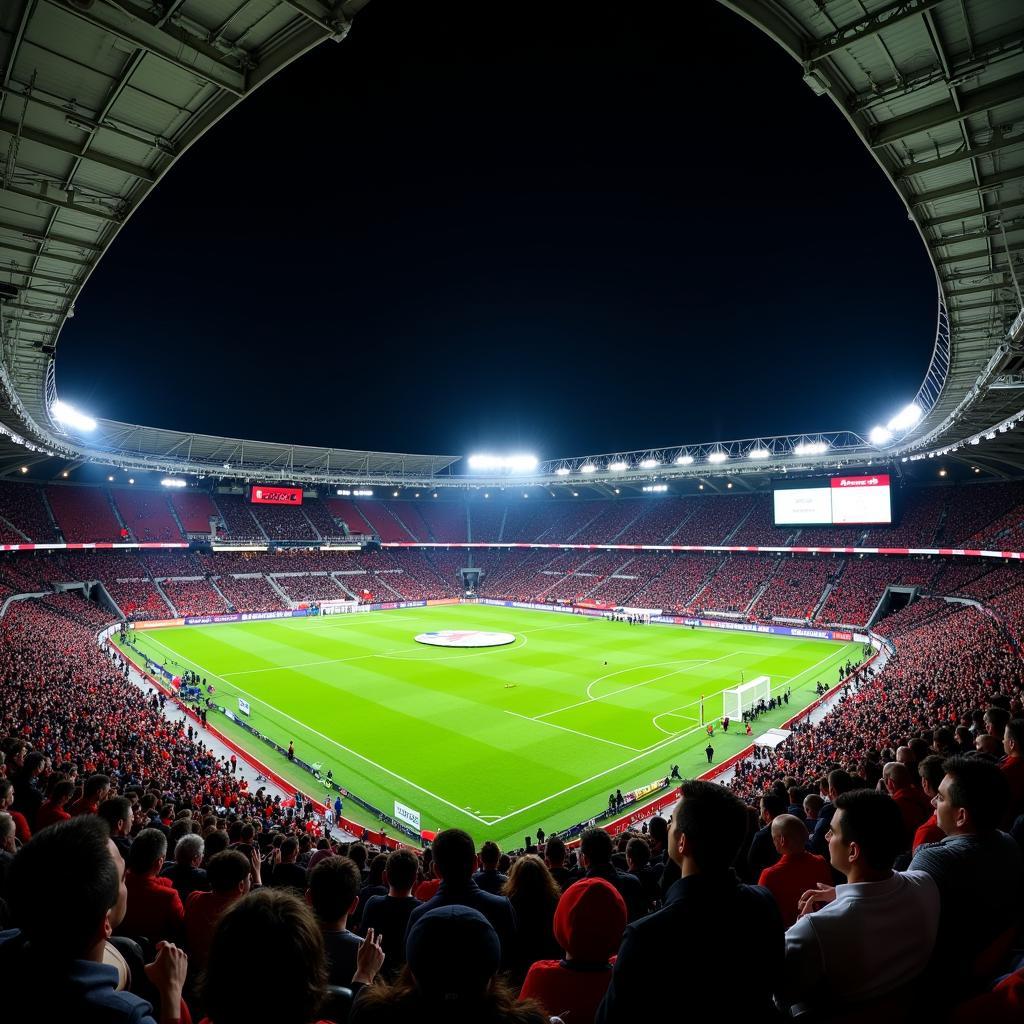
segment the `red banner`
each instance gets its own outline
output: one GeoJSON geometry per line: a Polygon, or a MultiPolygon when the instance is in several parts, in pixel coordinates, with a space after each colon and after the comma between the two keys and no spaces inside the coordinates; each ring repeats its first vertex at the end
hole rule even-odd
{"type": "Polygon", "coordinates": [[[301,488],[282,487],[266,485],[254,485],[251,490],[250,499],[252,503],[280,505],[302,505],[303,492],[301,488]]]}
{"type": "Polygon", "coordinates": [[[833,477],[830,482],[832,488],[869,487],[890,487],[890,476],[886,474],[878,474],[870,476],[853,476],[833,477]]]}

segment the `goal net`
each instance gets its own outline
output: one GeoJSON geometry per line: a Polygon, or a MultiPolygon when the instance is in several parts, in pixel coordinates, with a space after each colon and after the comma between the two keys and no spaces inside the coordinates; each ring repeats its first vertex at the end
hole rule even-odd
{"type": "Polygon", "coordinates": [[[728,717],[733,720],[741,720],[743,712],[751,709],[762,699],[767,701],[771,695],[770,676],[760,676],[737,688],[723,690],[723,717],[728,717]]]}

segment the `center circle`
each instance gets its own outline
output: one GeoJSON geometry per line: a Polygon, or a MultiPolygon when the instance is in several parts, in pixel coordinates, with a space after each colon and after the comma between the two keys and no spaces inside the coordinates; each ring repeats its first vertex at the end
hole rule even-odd
{"type": "Polygon", "coordinates": [[[513,643],[516,638],[514,634],[505,632],[490,632],[470,630],[444,630],[418,634],[414,639],[419,643],[432,646],[456,648],[495,647],[513,643]]]}

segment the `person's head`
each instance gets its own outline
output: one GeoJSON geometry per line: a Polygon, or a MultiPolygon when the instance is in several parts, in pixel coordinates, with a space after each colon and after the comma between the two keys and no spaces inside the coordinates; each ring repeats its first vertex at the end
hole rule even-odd
{"type": "Polygon", "coordinates": [[[674,809],[669,833],[668,856],[680,866],[683,876],[700,873],[713,873],[727,870],[734,860],[747,833],[747,808],[737,796],[718,784],[700,780],[687,780],[680,786],[681,796],[674,809]]]}
{"type": "Polygon", "coordinates": [[[70,799],[74,791],[74,783],[67,779],[61,779],[54,784],[50,790],[49,795],[49,799],[54,806],[64,807],[70,799]]]}
{"type": "Polygon", "coordinates": [[[16,851],[15,842],[15,835],[16,829],[13,817],[8,812],[0,812],[0,851],[4,851],[12,854],[16,851]]]}
{"type": "Polygon", "coordinates": [[[177,865],[184,867],[198,868],[202,862],[205,850],[205,841],[200,835],[190,833],[181,837],[177,842],[174,848],[174,860],[177,865]]]}
{"type": "Polygon", "coordinates": [[[363,872],[366,868],[368,853],[366,846],[361,843],[353,843],[350,848],[348,855],[350,860],[355,863],[360,872],[363,872]]]}
{"type": "Polygon", "coordinates": [[[249,891],[250,881],[250,865],[248,859],[237,850],[226,849],[211,856],[207,864],[207,880],[213,892],[223,895],[233,894],[241,896],[249,891]]]}
{"type": "Polygon", "coordinates": [[[557,837],[549,837],[546,841],[544,850],[545,856],[545,860],[549,868],[559,868],[564,865],[567,851],[564,841],[557,837]]]}
{"type": "Polygon", "coordinates": [[[14,790],[13,783],[5,778],[0,778],[0,810],[10,807],[14,801],[14,790]]]}
{"type": "Polygon", "coordinates": [[[215,828],[204,837],[205,841],[204,859],[208,862],[216,855],[227,850],[229,845],[229,840],[228,833],[224,830],[215,828]]]}
{"type": "Polygon", "coordinates": [[[145,876],[154,876],[158,874],[163,865],[167,850],[167,839],[163,832],[154,828],[145,828],[137,835],[131,845],[128,856],[128,866],[134,875],[145,876]]]}
{"type": "Polygon", "coordinates": [[[388,855],[383,878],[384,883],[389,887],[389,894],[393,896],[407,896],[411,893],[417,877],[418,865],[416,857],[409,849],[398,849],[388,855]]]}
{"type": "Polygon", "coordinates": [[[282,842],[280,848],[282,863],[290,864],[295,862],[298,856],[299,847],[298,840],[292,836],[288,836],[282,842]]]}
{"type": "Polygon", "coordinates": [[[90,803],[98,803],[104,800],[109,793],[110,787],[110,781],[109,777],[103,774],[95,774],[88,777],[85,781],[83,788],[83,798],[90,803]]]}
{"type": "Polygon", "coordinates": [[[123,917],[126,900],[123,883],[123,863],[116,848],[109,839],[106,825],[95,816],[79,816],[42,829],[20,850],[11,865],[8,878],[8,901],[12,922],[40,955],[63,964],[70,960],[91,958],[123,917]]]}
{"type": "Polygon", "coordinates": [[[1002,756],[1003,750],[1003,746],[1000,738],[993,734],[989,733],[982,733],[975,737],[975,749],[977,753],[982,755],[986,758],[993,760],[997,759],[1002,756]]]}
{"type": "Polygon", "coordinates": [[[471,836],[461,829],[447,829],[437,834],[432,845],[434,870],[438,877],[447,882],[462,882],[468,880],[472,873],[476,864],[475,847],[471,836]]]}
{"type": "Polygon", "coordinates": [[[776,850],[781,855],[793,855],[805,850],[808,833],[806,825],[802,820],[795,816],[788,814],[780,814],[773,819],[771,825],[771,837],[776,850]]]}
{"type": "Polygon", "coordinates": [[[21,770],[20,776],[30,780],[41,774],[46,763],[46,756],[42,753],[38,751],[33,751],[25,755],[21,770]]]}
{"type": "Polygon", "coordinates": [[[786,808],[786,803],[785,799],[775,792],[770,792],[762,795],[760,799],[759,808],[761,821],[766,824],[771,822],[777,816],[785,812],[786,808]]]}
{"type": "Polygon", "coordinates": [[[1024,719],[1016,718],[1007,722],[1004,729],[1003,748],[1006,755],[1012,757],[1019,757],[1024,756],[1024,719]]]}
{"type": "Polygon", "coordinates": [[[894,760],[886,764],[883,769],[883,778],[887,791],[892,795],[910,785],[912,781],[911,771],[906,764],[894,760]]]}
{"type": "Polygon", "coordinates": [[[321,925],[333,929],[343,928],[348,915],[354,911],[357,905],[362,878],[360,870],[350,858],[333,856],[320,861],[308,875],[307,899],[321,925]]]}
{"type": "Polygon", "coordinates": [[[454,905],[435,908],[420,916],[409,930],[406,942],[407,965],[417,988],[430,1002],[435,1002],[456,1013],[481,1001],[490,987],[500,967],[501,949],[499,938],[492,925],[477,910],[464,906],[454,905]]]}
{"type": "Polygon", "coordinates": [[[109,797],[100,803],[97,810],[98,815],[107,822],[112,837],[122,837],[130,835],[134,819],[131,801],[125,797],[109,797]]]}
{"type": "Polygon", "coordinates": [[[899,805],[888,796],[875,790],[860,789],[841,794],[837,799],[828,838],[831,865],[851,882],[876,881],[889,877],[895,859],[902,850],[904,827],[899,805]]]}
{"type": "Polygon", "coordinates": [[[580,846],[581,862],[585,868],[602,867],[610,864],[613,850],[612,838],[608,832],[601,828],[590,828],[583,833],[580,846]]]}
{"type": "Polygon", "coordinates": [[[553,909],[558,900],[561,891],[541,858],[533,854],[528,854],[518,858],[512,865],[507,879],[501,892],[510,899],[514,905],[539,909],[546,906],[553,909]]]}
{"type": "Polygon", "coordinates": [[[902,745],[897,748],[895,760],[899,763],[907,766],[912,769],[916,763],[916,759],[909,745],[902,745]]]}
{"type": "Polygon", "coordinates": [[[206,967],[200,979],[201,999],[211,1024],[250,1024],[254,1021],[272,1021],[276,1024],[307,1024],[314,1019],[326,992],[327,970],[323,938],[311,910],[301,899],[282,889],[260,889],[234,902],[221,916],[214,929],[206,967]],[[289,984],[239,984],[251,973],[253,963],[269,962],[289,984]]]}
{"type": "Polygon", "coordinates": [[[666,848],[668,836],[668,821],[659,815],[655,815],[649,822],[648,831],[648,835],[652,845],[652,849],[656,854],[666,848]]]}
{"type": "Polygon", "coordinates": [[[804,813],[808,820],[815,820],[820,812],[824,802],[821,796],[817,793],[809,793],[804,799],[802,804],[804,813]]]}
{"type": "Polygon", "coordinates": [[[600,878],[588,878],[576,882],[562,894],[555,912],[553,928],[555,938],[569,959],[585,964],[605,965],[618,950],[627,921],[627,908],[621,895],[609,882],[600,878]]]}
{"type": "Polygon", "coordinates": [[[1003,707],[991,706],[984,713],[984,722],[985,732],[994,737],[1001,743],[1003,739],[1006,725],[1011,719],[1010,712],[1003,707]]]}
{"type": "Polygon", "coordinates": [[[827,786],[828,798],[833,804],[838,796],[855,788],[856,783],[854,777],[844,770],[840,769],[836,769],[828,773],[827,780],[827,786]]]}
{"type": "Polygon", "coordinates": [[[983,759],[962,757],[953,757],[943,763],[944,775],[933,801],[938,826],[947,836],[986,833],[998,827],[1009,801],[1009,791],[1005,776],[995,764],[983,759]]]}
{"type": "Polygon", "coordinates": [[[481,848],[479,856],[481,867],[486,870],[496,870],[501,854],[499,846],[494,841],[486,841],[481,848]]]}
{"type": "Polygon", "coordinates": [[[919,761],[917,768],[922,790],[929,799],[933,799],[944,776],[943,764],[945,759],[936,754],[932,754],[919,761]]]}
{"type": "Polygon", "coordinates": [[[627,864],[631,872],[635,873],[642,870],[650,861],[650,848],[647,842],[638,836],[629,840],[626,849],[627,864]]]}

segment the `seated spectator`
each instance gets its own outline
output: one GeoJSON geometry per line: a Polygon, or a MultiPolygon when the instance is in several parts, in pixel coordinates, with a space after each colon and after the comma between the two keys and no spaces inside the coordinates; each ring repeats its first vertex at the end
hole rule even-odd
{"type": "Polygon", "coordinates": [[[361,880],[359,869],[350,858],[335,856],[322,861],[309,873],[309,884],[306,897],[311,906],[323,936],[330,984],[349,987],[355,973],[357,956],[362,940],[347,927],[349,917],[356,908],[361,880]]]}
{"type": "Polygon", "coordinates": [[[768,889],[774,897],[779,908],[784,927],[789,928],[797,919],[799,898],[806,890],[815,888],[818,883],[827,885],[831,883],[832,875],[829,865],[823,858],[806,850],[808,831],[802,819],[788,814],[781,814],[774,818],[771,825],[771,836],[780,860],[762,871],[757,884],[768,889]]]}
{"type": "Polygon", "coordinates": [[[924,758],[918,765],[918,771],[922,791],[927,799],[932,803],[933,811],[929,818],[918,827],[914,835],[912,846],[914,853],[922,844],[941,841],[945,834],[938,826],[934,810],[934,801],[940,784],[945,774],[943,769],[944,759],[935,753],[924,758]]]}
{"type": "Polygon", "coordinates": [[[228,849],[216,854],[209,861],[206,869],[210,892],[195,891],[189,897],[186,904],[184,925],[191,972],[196,972],[205,965],[214,926],[225,911],[249,891],[251,875],[254,871],[257,885],[260,879],[258,856],[249,861],[239,851],[228,849]]]}
{"type": "Polygon", "coordinates": [[[508,880],[508,876],[498,870],[498,865],[501,855],[500,849],[496,843],[489,841],[484,843],[480,850],[479,859],[481,866],[479,870],[474,873],[473,878],[477,885],[486,892],[497,895],[501,893],[503,888],[508,880]]]}
{"type": "Polygon", "coordinates": [[[997,766],[975,758],[949,758],[943,765],[945,774],[935,799],[936,820],[945,837],[941,842],[920,846],[911,863],[911,870],[925,872],[936,882],[941,898],[941,915],[934,967],[946,986],[956,981],[962,985],[968,981],[974,957],[1016,921],[1020,911],[1024,873],[1020,848],[1010,836],[998,830],[1007,802],[1008,783],[997,766]]]}
{"type": "Polygon", "coordinates": [[[553,878],[562,890],[569,886],[574,879],[573,873],[565,867],[567,852],[564,841],[557,837],[549,837],[545,843],[544,852],[544,859],[553,878]]]}
{"type": "Polygon", "coordinates": [[[68,820],[71,815],[66,811],[66,806],[74,792],[74,785],[70,780],[60,779],[50,788],[48,797],[41,806],[36,818],[36,825],[37,831],[59,821],[68,820]]]}
{"type": "Polygon", "coordinates": [[[165,866],[161,872],[162,876],[169,879],[184,905],[193,891],[209,891],[206,869],[201,868],[206,844],[201,836],[191,833],[181,837],[174,846],[174,863],[165,866]]]}
{"type": "MultiPolygon", "coordinates": [[[[39,1020],[157,1024],[150,1003],[128,992],[118,990],[118,969],[104,962],[107,940],[120,923],[127,902],[123,858],[107,836],[106,826],[96,817],[82,817],[45,828],[17,854],[11,868],[10,907],[15,930],[0,933],[0,974],[5,980],[7,1007],[11,1008],[15,991],[40,1004],[39,1020]]],[[[180,1019],[186,955],[171,944],[160,944],[155,961],[146,966],[146,976],[158,994],[161,1007],[160,1024],[172,1024],[180,1019]]]]}
{"type": "Polygon", "coordinates": [[[530,965],[536,960],[556,958],[561,951],[554,938],[553,920],[561,892],[543,861],[537,855],[529,854],[519,857],[513,864],[502,893],[511,903],[516,915],[515,947],[510,959],[510,980],[515,985],[521,984],[530,965]]]}
{"type": "Polygon", "coordinates": [[[400,849],[389,854],[383,880],[388,887],[387,896],[371,896],[364,907],[361,925],[364,935],[371,929],[380,937],[380,943],[385,954],[384,971],[387,977],[395,977],[405,962],[405,938],[409,916],[419,903],[411,894],[416,879],[418,864],[415,856],[410,850],[400,849]]]}
{"type": "Polygon", "coordinates": [[[128,907],[117,933],[133,937],[144,937],[153,942],[180,940],[183,933],[184,912],[182,903],[170,880],[160,877],[167,849],[167,840],[163,833],[155,829],[143,829],[132,843],[127,861],[128,871],[125,880],[128,893],[128,907]]]}
{"type": "Polygon", "coordinates": [[[554,936],[564,953],[561,959],[538,960],[529,968],[519,999],[536,999],[547,1012],[581,1024],[592,1024],[598,1007],[606,992],[612,973],[611,961],[618,949],[627,921],[626,905],[618,891],[606,881],[596,878],[584,880],[568,889],[559,900],[554,919],[554,936]]]}
{"type": "Polygon", "coordinates": [[[900,810],[904,828],[904,849],[910,849],[916,829],[931,816],[931,808],[928,800],[923,793],[914,783],[914,776],[906,764],[891,760],[883,769],[883,779],[887,791],[900,810]]]}
{"type": "Polygon", "coordinates": [[[131,801],[124,797],[107,797],[99,806],[97,813],[107,824],[110,831],[110,836],[125,860],[129,861],[129,853],[132,843],[131,834],[134,818],[131,801]]]}
{"type": "Polygon", "coordinates": [[[597,1022],[632,1022],[650,994],[681,970],[699,981],[705,992],[728,993],[737,983],[731,958],[722,953],[736,944],[736,922],[742,922],[744,945],[758,952],[744,963],[742,986],[745,1013],[754,1017],[774,1014],[772,994],[782,970],[784,944],[782,922],[773,898],[767,891],[741,884],[731,868],[747,830],[747,810],[742,801],[722,786],[699,780],[686,780],[680,787],[681,796],[671,816],[667,853],[682,875],[669,889],[662,909],[626,927],[608,991],[597,1012],[597,1022]]]}
{"type": "Polygon", "coordinates": [[[848,882],[833,889],[824,885],[803,895],[800,918],[787,932],[783,991],[790,1004],[838,1010],[897,991],[922,974],[935,944],[939,915],[939,894],[933,879],[922,871],[894,872],[891,866],[902,848],[903,819],[898,806],[887,795],[871,790],[857,790],[838,795],[829,835],[831,866],[845,876],[848,882]]]}
{"type": "Polygon", "coordinates": [[[432,868],[440,882],[437,894],[413,910],[409,918],[409,935],[419,919],[431,910],[456,904],[469,907],[479,911],[492,925],[499,939],[503,962],[507,966],[513,953],[513,939],[515,931],[515,915],[511,904],[506,897],[489,894],[480,889],[471,877],[476,863],[475,850],[472,838],[464,830],[448,829],[439,833],[432,844],[433,856],[432,868]]]}
{"type": "Polygon", "coordinates": [[[749,881],[756,882],[766,868],[776,863],[779,857],[772,830],[772,823],[778,815],[785,813],[787,802],[777,793],[766,793],[761,796],[759,805],[761,826],[752,839],[747,858],[747,877],[749,881]]]}
{"type": "Polygon", "coordinates": [[[1003,822],[1003,827],[1007,827],[1019,816],[1024,813],[1024,719],[1016,718],[1007,722],[1004,732],[1003,745],[1005,756],[999,766],[1007,781],[1009,790],[1008,806],[1003,822]]]}
{"type": "Polygon", "coordinates": [[[243,896],[227,909],[217,923],[210,944],[208,961],[200,983],[200,995],[210,1024],[312,1024],[326,996],[327,970],[322,936],[310,908],[287,888],[275,890],[266,889],[243,896]],[[258,963],[270,964],[279,981],[246,983],[258,963]]]}
{"type": "Polygon", "coordinates": [[[615,887],[626,903],[630,921],[636,920],[645,914],[646,900],[643,888],[635,876],[617,870],[611,863],[613,848],[611,836],[602,828],[590,828],[583,833],[580,845],[580,862],[583,869],[583,878],[603,878],[615,887]]]}
{"type": "Polygon", "coordinates": [[[307,887],[307,875],[305,870],[298,865],[299,847],[298,840],[292,836],[288,836],[282,842],[280,848],[274,851],[272,866],[267,884],[275,888],[288,887],[300,895],[304,893],[307,887]]]}
{"type": "Polygon", "coordinates": [[[540,1004],[530,1001],[518,1002],[499,974],[502,958],[502,943],[492,924],[479,912],[467,906],[445,905],[426,910],[411,922],[406,945],[408,962],[397,982],[389,985],[374,985],[361,990],[350,1014],[350,1024],[402,1024],[416,1020],[454,1024],[549,1024],[540,1004]]]}

